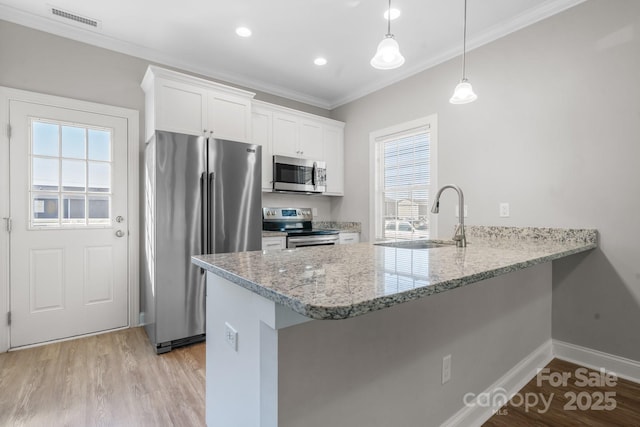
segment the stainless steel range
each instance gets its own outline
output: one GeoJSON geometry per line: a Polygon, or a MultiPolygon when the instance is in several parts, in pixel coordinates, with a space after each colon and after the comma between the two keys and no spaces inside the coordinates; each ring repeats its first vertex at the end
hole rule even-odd
{"type": "Polygon", "coordinates": [[[295,248],[324,245],[336,245],[339,241],[339,231],[327,229],[314,229],[312,226],[312,208],[263,208],[263,230],[270,231],[281,231],[287,233],[287,248],[295,248]]]}

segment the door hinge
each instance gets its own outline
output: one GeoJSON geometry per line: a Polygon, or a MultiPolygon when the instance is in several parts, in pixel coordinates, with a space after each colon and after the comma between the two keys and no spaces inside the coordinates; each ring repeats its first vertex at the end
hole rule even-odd
{"type": "Polygon", "coordinates": [[[6,228],[7,232],[11,233],[12,229],[12,218],[10,217],[3,217],[6,223],[6,228]]]}
{"type": "Polygon", "coordinates": [[[10,310],[7,314],[7,322],[8,326],[11,326],[11,314],[10,310]]]}
{"type": "Polygon", "coordinates": [[[11,139],[12,129],[11,130],[11,125],[9,124],[7,124],[7,135],[8,139],[11,139]]]}

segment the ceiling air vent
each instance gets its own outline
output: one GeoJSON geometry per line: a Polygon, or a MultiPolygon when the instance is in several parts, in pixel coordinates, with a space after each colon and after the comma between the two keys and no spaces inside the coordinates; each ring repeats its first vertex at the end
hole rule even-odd
{"type": "Polygon", "coordinates": [[[96,28],[100,27],[100,22],[96,20],[78,15],[55,7],[51,7],[51,13],[56,16],[62,18],[73,21],[73,22],[90,26],[96,28]]]}

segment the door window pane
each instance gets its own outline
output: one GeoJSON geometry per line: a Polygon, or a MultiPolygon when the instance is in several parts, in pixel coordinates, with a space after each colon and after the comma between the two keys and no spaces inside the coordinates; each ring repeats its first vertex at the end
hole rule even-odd
{"type": "Polygon", "coordinates": [[[62,191],[77,191],[84,192],[86,189],[85,167],[86,163],[85,161],[69,160],[62,160],[62,191]]]}
{"type": "Polygon", "coordinates": [[[58,156],[59,152],[59,125],[35,121],[34,121],[32,123],[32,137],[33,141],[32,148],[32,152],[34,155],[47,156],[58,156]]]}
{"type": "Polygon", "coordinates": [[[109,163],[89,162],[89,192],[110,192],[110,180],[111,182],[110,171],[111,167],[109,163]]]}
{"type": "Polygon", "coordinates": [[[111,161],[111,132],[107,131],[89,129],[88,133],[89,137],[89,160],[111,161]]]}
{"type": "Polygon", "coordinates": [[[38,193],[32,195],[32,214],[33,222],[39,225],[56,224],[57,226],[59,216],[58,213],[58,194],[36,194],[38,193]]]}
{"type": "Polygon", "coordinates": [[[85,195],[63,195],[62,204],[63,202],[62,213],[63,222],[69,224],[85,224],[85,195]]]}
{"type": "Polygon", "coordinates": [[[85,157],[86,146],[85,141],[86,130],[83,128],[66,126],[62,126],[62,157],[84,159],[85,157]]]}
{"type": "Polygon", "coordinates": [[[59,160],[55,158],[44,158],[34,157],[32,163],[32,189],[40,191],[58,191],[59,187],[59,160]]]}
{"type": "Polygon", "coordinates": [[[110,196],[89,196],[88,199],[89,213],[88,217],[91,224],[109,223],[110,213],[110,196]]]}

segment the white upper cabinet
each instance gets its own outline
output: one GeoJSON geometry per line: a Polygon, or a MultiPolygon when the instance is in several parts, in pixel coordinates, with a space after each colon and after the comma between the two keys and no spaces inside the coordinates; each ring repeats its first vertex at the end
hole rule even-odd
{"type": "Polygon", "coordinates": [[[263,190],[268,191],[272,190],[272,172],[273,168],[272,155],[278,155],[322,161],[326,161],[327,173],[327,188],[326,195],[336,195],[340,196],[344,194],[344,123],[330,119],[260,101],[253,100],[253,142],[263,146],[263,190]]]}
{"type": "Polygon", "coordinates": [[[323,160],[325,157],[323,139],[323,125],[317,121],[314,121],[306,119],[301,119],[299,125],[300,133],[299,146],[300,152],[298,156],[311,159],[318,159],[323,160]]]}
{"type": "Polygon", "coordinates": [[[300,133],[299,126],[299,118],[293,115],[278,112],[274,112],[273,117],[273,140],[274,142],[273,153],[277,155],[283,155],[293,157],[299,157],[300,155],[299,137],[300,133]]]}
{"type": "Polygon", "coordinates": [[[158,67],[149,65],[141,86],[145,92],[146,139],[149,139],[156,129],[194,135],[203,135],[251,143],[251,103],[254,93],[234,88],[158,67]]]}
{"type": "Polygon", "coordinates": [[[326,125],[324,128],[323,139],[326,165],[327,169],[327,189],[325,194],[330,195],[344,195],[344,127],[326,125]]]}
{"type": "Polygon", "coordinates": [[[307,118],[294,114],[279,111],[274,113],[273,118],[273,154],[317,160],[324,160],[323,134],[323,126],[322,122],[315,118],[307,118]]]}
{"type": "Polygon", "coordinates": [[[252,107],[252,129],[253,143],[262,146],[262,189],[269,191],[273,189],[272,181],[273,177],[272,146],[272,137],[273,115],[271,111],[267,109],[257,106],[252,107]]]}
{"type": "Polygon", "coordinates": [[[217,138],[237,141],[250,142],[251,138],[251,99],[249,98],[213,92],[208,93],[207,123],[209,134],[217,138]]]}

